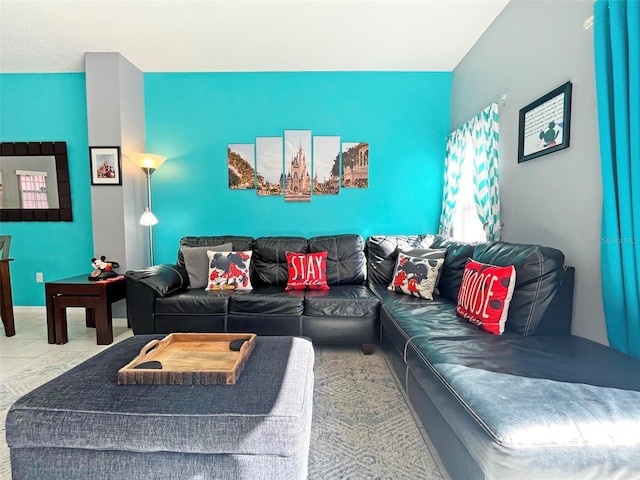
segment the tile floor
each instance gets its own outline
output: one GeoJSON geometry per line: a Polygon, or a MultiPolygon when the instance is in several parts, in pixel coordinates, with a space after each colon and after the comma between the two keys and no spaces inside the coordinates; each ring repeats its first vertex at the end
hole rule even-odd
{"type": "MultiPolygon", "coordinates": [[[[62,345],[48,344],[47,339],[46,312],[45,307],[14,307],[14,311],[16,335],[11,337],[5,337],[4,326],[0,330],[0,380],[3,380],[27,368],[32,364],[46,362],[48,355],[55,352],[68,351],[79,351],[91,353],[99,353],[110,345],[97,345],[95,329],[86,327],[85,322],[85,310],[81,308],[67,308],[69,343],[62,345]]],[[[126,318],[113,318],[113,327],[114,343],[129,337],[133,334],[131,329],[127,328],[126,318]]]]}
{"type": "MultiPolygon", "coordinates": [[[[31,365],[49,361],[48,357],[53,353],[65,351],[76,352],[87,352],[88,356],[98,353],[111,345],[97,345],[95,329],[86,327],[85,322],[85,308],[67,308],[67,318],[69,342],[62,345],[48,344],[47,339],[46,312],[45,307],[14,307],[15,327],[16,335],[12,337],[6,337],[4,333],[4,326],[0,324],[0,381],[12,376],[31,365]]],[[[314,345],[315,355],[330,354],[361,354],[360,346],[322,346],[314,345]]],[[[113,328],[114,344],[133,335],[132,330],[126,326],[126,318],[119,318],[113,317],[113,328]]],[[[382,355],[381,349],[377,348],[374,354],[382,355]]]]}

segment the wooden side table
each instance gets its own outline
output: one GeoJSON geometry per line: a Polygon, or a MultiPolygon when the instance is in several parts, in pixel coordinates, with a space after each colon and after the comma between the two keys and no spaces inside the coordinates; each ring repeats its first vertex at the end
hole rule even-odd
{"type": "Polygon", "coordinates": [[[9,263],[12,259],[0,259],[0,314],[4,326],[6,337],[15,336],[15,326],[13,309],[12,292],[9,263]]]}
{"type": "Polygon", "coordinates": [[[63,344],[68,342],[66,307],[84,307],[86,311],[86,326],[91,327],[96,327],[97,345],[105,345],[113,343],[112,314],[112,303],[125,298],[126,294],[126,282],[123,276],[105,281],[88,281],[88,275],[82,275],[45,283],[48,337],[48,344],[63,344]]]}

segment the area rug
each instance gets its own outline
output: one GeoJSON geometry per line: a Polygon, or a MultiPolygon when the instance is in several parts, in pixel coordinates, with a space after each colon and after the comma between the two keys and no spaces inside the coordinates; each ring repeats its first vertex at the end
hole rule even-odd
{"type": "Polygon", "coordinates": [[[396,480],[443,479],[403,397],[401,392],[382,354],[366,356],[357,351],[341,352],[316,355],[313,415],[309,464],[309,479],[319,480],[324,479],[392,479],[396,480]]]}
{"type": "MultiPolygon", "coordinates": [[[[316,355],[313,417],[309,463],[309,480],[346,479],[443,480],[442,476],[408,408],[383,355],[379,354],[366,356],[355,350],[320,353],[316,355]]],[[[46,364],[28,368],[0,383],[0,479],[11,479],[9,453],[5,438],[5,423],[7,412],[13,402],[22,395],[78,364],[92,355],[84,352],[61,352],[49,356],[46,364]]]]}

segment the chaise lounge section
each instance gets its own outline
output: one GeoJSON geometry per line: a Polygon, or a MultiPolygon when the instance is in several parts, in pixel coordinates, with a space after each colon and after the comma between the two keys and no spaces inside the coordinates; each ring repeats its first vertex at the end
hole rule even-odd
{"type": "MultiPolygon", "coordinates": [[[[640,459],[637,454],[640,443],[640,361],[597,343],[570,335],[573,282],[573,269],[565,267],[563,252],[546,247],[495,242],[472,245],[435,237],[429,246],[448,249],[439,286],[440,294],[433,302],[396,294],[385,289],[389,277],[380,277],[371,287],[381,300],[381,341],[396,374],[452,479],[567,479],[638,478],[640,459]],[[469,257],[484,263],[501,266],[515,265],[516,283],[504,334],[494,335],[484,331],[457,315],[455,308],[466,262],[469,257]]],[[[397,245],[430,243],[427,238],[372,237],[367,243],[369,264],[393,265],[397,245]]]]}

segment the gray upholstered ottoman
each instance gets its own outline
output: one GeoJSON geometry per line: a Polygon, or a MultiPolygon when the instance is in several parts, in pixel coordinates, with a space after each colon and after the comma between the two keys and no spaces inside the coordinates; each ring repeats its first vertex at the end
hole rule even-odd
{"type": "Polygon", "coordinates": [[[312,412],[314,354],[312,344],[305,339],[290,337],[258,337],[255,349],[235,385],[191,386],[167,385],[117,385],[117,371],[136,355],[147,342],[164,335],[145,335],[133,337],[113,346],[16,401],[7,415],[6,434],[10,450],[13,479],[214,479],[300,479],[306,477],[312,412]]]}

